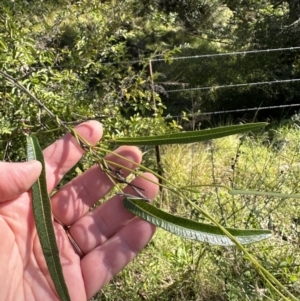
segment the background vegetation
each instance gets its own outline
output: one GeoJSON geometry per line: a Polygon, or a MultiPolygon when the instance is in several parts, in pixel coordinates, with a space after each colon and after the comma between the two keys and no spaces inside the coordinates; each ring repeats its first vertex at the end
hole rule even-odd
{"type": "MultiPolygon", "coordinates": [[[[256,120],[281,119],[294,114],[294,109],[277,111],[273,110],[216,116],[209,119],[198,113],[211,111],[299,103],[299,82],[280,83],[281,80],[300,78],[300,50],[284,51],[256,54],[221,56],[196,59],[172,60],[172,56],[188,56],[229,52],[294,47],[299,46],[300,2],[296,0],[234,1],[207,0],[141,1],[134,0],[112,1],[86,0],[78,1],[64,0],[48,1],[2,0],[0,8],[0,69],[14,77],[63,120],[74,125],[86,119],[98,119],[104,124],[105,137],[149,135],[181,130],[182,126],[192,129],[224,123],[256,120]],[[247,83],[278,80],[279,84],[176,92],[172,93],[167,90],[247,83]]],[[[233,249],[219,248],[183,241],[159,230],[156,237],[138,259],[98,295],[97,300],[246,300],[276,300],[276,296],[267,287],[241,254],[233,249]]],[[[220,183],[237,188],[294,193],[298,193],[299,171],[299,141],[298,114],[283,128],[272,128],[259,136],[235,137],[187,147],[165,147],[162,151],[165,176],[183,185],[220,183]]],[[[298,208],[296,201],[249,196],[233,197],[221,190],[204,188],[201,194],[191,196],[226,226],[243,227],[267,227],[274,230],[274,239],[251,247],[253,252],[270,271],[278,277],[295,295],[299,296],[298,208]]],[[[37,135],[43,148],[63,133],[40,107],[0,76],[0,159],[7,161],[19,161],[25,159],[24,134],[29,131],[37,135]]],[[[187,204],[182,204],[164,191],[157,201],[157,205],[169,211],[197,219],[202,218],[187,210],[187,204]]],[[[153,149],[145,149],[146,165],[156,169],[153,149]]],[[[80,163],[70,174],[70,178],[90,163],[85,161],[80,163]]]]}
{"type": "MultiPolygon", "coordinates": [[[[201,244],[176,237],[159,229],[153,239],[139,257],[96,296],[94,300],[179,300],[215,301],[234,300],[282,300],[268,286],[242,253],[233,248],[227,248],[201,244]]],[[[181,186],[221,183],[236,188],[276,192],[299,193],[300,158],[299,151],[299,128],[293,124],[273,131],[273,139],[266,133],[254,136],[239,137],[235,136],[219,139],[207,144],[195,144],[187,146],[167,146],[163,147],[165,174],[167,178],[181,186]]],[[[203,187],[200,194],[192,194],[188,197],[194,200],[204,209],[226,226],[244,228],[263,228],[272,230],[273,236],[270,240],[249,246],[250,252],[298,298],[300,298],[300,292],[299,207],[299,200],[246,195],[234,196],[228,194],[226,190],[217,188],[203,187]]],[[[203,222],[203,217],[190,210],[189,204],[184,204],[173,195],[165,193],[158,198],[155,204],[167,211],[203,222]]]]}

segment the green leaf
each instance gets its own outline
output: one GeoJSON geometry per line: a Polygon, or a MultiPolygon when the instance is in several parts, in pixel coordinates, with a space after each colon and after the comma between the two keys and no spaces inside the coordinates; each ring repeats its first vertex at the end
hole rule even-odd
{"type": "Polygon", "coordinates": [[[71,301],[67,287],[64,278],[58,249],[56,241],[56,238],[53,226],[51,205],[47,190],[44,157],[37,138],[33,136],[27,136],[27,156],[28,160],[37,160],[41,162],[43,168],[40,177],[32,186],[32,201],[33,211],[37,232],[43,252],[49,271],[49,272],[61,301],[71,301]]]}
{"type": "MultiPolygon", "coordinates": [[[[234,243],[231,239],[227,237],[219,227],[207,224],[197,222],[170,214],[158,209],[141,199],[125,197],[123,202],[126,209],[145,220],[169,232],[185,238],[217,245],[227,246],[234,245],[234,243]]],[[[242,244],[248,244],[260,241],[271,237],[271,232],[267,230],[245,230],[230,228],[224,228],[242,244]]]]}
{"type": "Polygon", "coordinates": [[[4,41],[0,39],[0,49],[1,47],[3,51],[6,52],[8,50],[7,46],[4,41]]]}
{"type": "Polygon", "coordinates": [[[248,195],[253,195],[264,196],[268,196],[280,198],[295,198],[299,199],[300,198],[300,194],[289,194],[273,192],[256,191],[250,190],[229,190],[229,193],[232,195],[241,195],[239,194],[248,195]]]}
{"type": "Polygon", "coordinates": [[[155,136],[139,137],[127,137],[117,138],[114,140],[109,141],[119,145],[153,145],[176,144],[184,144],[209,140],[223,137],[235,134],[238,134],[250,131],[254,131],[259,129],[267,125],[267,123],[262,122],[260,123],[254,123],[239,125],[227,126],[210,129],[203,130],[178,133],[159,135],[155,136]]]}

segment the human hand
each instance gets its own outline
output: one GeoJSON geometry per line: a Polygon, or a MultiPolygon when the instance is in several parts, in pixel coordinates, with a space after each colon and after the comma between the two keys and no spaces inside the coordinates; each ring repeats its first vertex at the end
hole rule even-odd
{"type": "MultiPolygon", "coordinates": [[[[103,197],[112,189],[113,185],[106,174],[96,165],[68,183],[52,196],[51,201],[53,214],[65,225],[70,225],[69,232],[86,256],[80,258],[67,236],[63,227],[54,221],[54,227],[65,279],[72,301],[79,301],[88,300],[104,286],[109,280],[129,263],[145,246],[153,235],[155,230],[154,226],[136,217],[124,208],[122,202],[122,197],[117,195],[92,211],[88,212],[90,207],[103,197]]],[[[30,188],[40,174],[41,164],[35,161],[20,163],[0,163],[0,286],[0,301],[10,301],[59,300],[47,268],[35,227],[32,208],[30,188]]],[[[78,145],[74,137],[69,132],[61,139],[52,144],[43,151],[46,168],[47,187],[49,193],[55,188],[62,178],[78,161],[84,152],[78,145]]],[[[77,126],[75,131],[93,145],[102,137],[102,127],[97,121],[90,121],[77,126]]],[[[144,195],[152,200],[158,192],[158,186],[140,177],[133,179],[134,184],[145,189],[144,195]]],[[[136,163],[140,163],[142,155],[136,147],[123,146],[118,148],[115,152],[136,163]]],[[[111,154],[107,158],[124,166],[131,169],[135,169],[136,165],[111,154]]],[[[137,194],[128,186],[123,191],[132,194],[137,194]]],[[[148,173],[144,175],[153,181],[157,180],[152,174],[148,173]]],[[[123,170],[124,176],[128,175],[128,170],[123,170]]]]}

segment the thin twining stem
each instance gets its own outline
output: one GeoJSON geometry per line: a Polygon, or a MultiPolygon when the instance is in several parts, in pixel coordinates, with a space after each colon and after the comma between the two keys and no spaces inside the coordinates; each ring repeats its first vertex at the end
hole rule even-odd
{"type": "Polygon", "coordinates": [[[139,187],[129,182],[128,182],[120,167],[116,168],[113,168],[109,166],[105,160],[102,160],[103,165],[102,163],[101,169],[108,175],[119,182],[119,183],[123,183],[126,184],[132,188],[139,196],[141,198],[148,201],[150,200],[140,191],[145,191],[145,189],[141,187],[139,187]]]}
{"type": "MultiPolygon", "coordinates": [[[[94,147],[90,144],[71,127],[70,127],[49,109],[36,97],[27,89],[15,79],[11,76],[4,72],[0,70],[0,74],[7,80],[26,94],[38,104],[50,117],[54,119],[57,125],[63,127],[73,135],[77,142],[80,146],[85,152],[89,152],[98,162],[99,166],[109,177],[111,181],[113,176],[118,182],[125,183],[133,188],[138,195],[144,199],[148,199],[140,192],[145,190],[132,184],[127,181],[124,175],[119,168],[113,169],[107,165],[106,161],[97,154],[93,148],[94,147]],[[110,176],[107,174],[110,173],[110,176]]],[[[115,185],[115,181],[112,181],[115,185]]]]}

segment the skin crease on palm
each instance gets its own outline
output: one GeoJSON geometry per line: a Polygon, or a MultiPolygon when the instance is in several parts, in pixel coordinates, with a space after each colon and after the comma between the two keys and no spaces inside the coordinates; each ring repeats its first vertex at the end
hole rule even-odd
{"type": "MultiPolygon", "coordinates": [[[[116,195],[93,211],[88,213],[89,208],[112,189],[112,184],[105,173],[101,171],[98,166],[94,166],[64,186],[51,198],[52,210],[54,215],[67,225],[71,225],[70,232],[79,246],[86,255],[80,260],[61,225],[54,221],[54,225],[64,276],[72,301],[79,301],[88,300],[106,284],[144,248],[154,233],[155,227],[131,214],[122,206],[122,196],[116,195]]],[[[48,301],[59,300],[57,296],[45,262],[37,235],[32,210],[30,188],[40,174],[41,166],[36,160],[31,162],[15,163],[0,162],[0,294],[0,301],[48,301]]],[[[47,184],[49,193],[54,189],[62,178],[78,161],[84,153],[69,132],[61,139],[52,144],[43,151],[46,167],[47,184]]],[[[95,121],[91,121],[82,124],[74,129],[91,144],[97,143],[102,135],[102,125],[95,121]]],[[[133,179],[134,184],[145,189],[144,195],[150,199],[155,198],[159,186],[140,177],[133,179]]],[[[142,155],[136,147],[123,146],[118,148],[115,152],[135,162],[140,163],[142,155]]],[[[129,168],[134,169],[136,165],[109,154],[108,158],[129,168]]],[[[156,178],[147,172],[143,175],[156,183],[156,178]]],[[[130,187],[125,187],[124,192],[137,195],[130,187]]],[[[124,174],[129,175],[125,169],[124,174]]]]}

